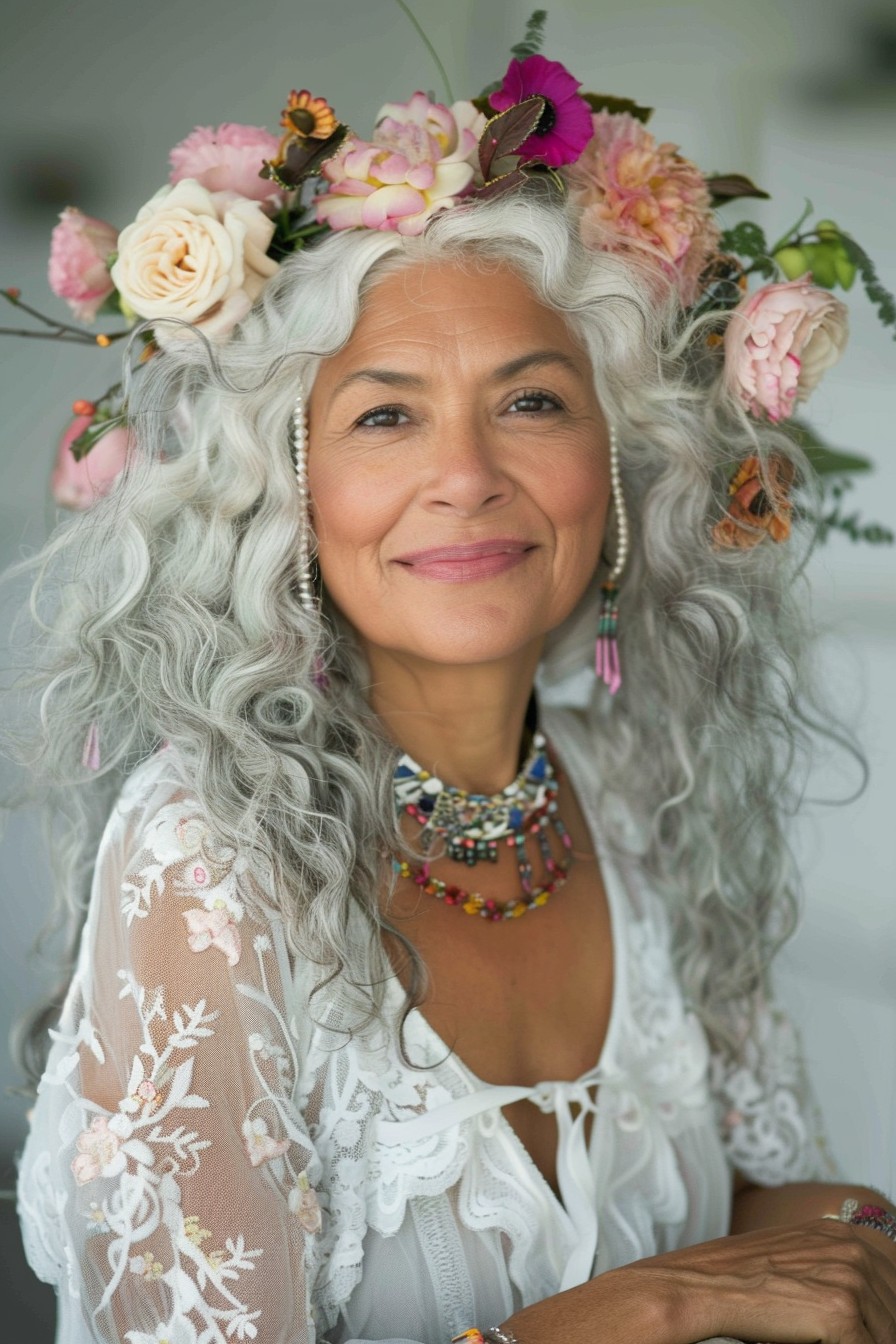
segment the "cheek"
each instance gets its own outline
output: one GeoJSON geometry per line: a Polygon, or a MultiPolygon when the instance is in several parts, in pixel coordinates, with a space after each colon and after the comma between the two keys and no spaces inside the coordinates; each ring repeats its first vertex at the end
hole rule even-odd
{"type": "Polygon", "coordinates": [[[400,485],[379,480],[373,487],[368,474],[350,466],[343,470],[323,468],[315,470],[309,462],[309,485],[311,517],[318,543],[319,561],[325,583],[333,575],[355,571],[358,564],[384,537],[401,511],[403,497],[400,485]]]}

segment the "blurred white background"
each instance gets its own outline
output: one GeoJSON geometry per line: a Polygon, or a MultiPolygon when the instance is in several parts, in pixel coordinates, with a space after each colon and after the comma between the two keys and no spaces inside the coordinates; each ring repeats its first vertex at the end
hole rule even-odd
{"type": "MultiPolygon", "coordinates": [[[[76,6],[56,0],[7,0],[4,25],[0,229],[4,254],[0,286],[17,284],[36,306],[67,316],[45,282],[49,235],[59,210],[68,203],[123,227],[166,177],[168,150],[196,125],[236,121],[276,127],[280,107],[292,86],[323,94],[364,135],[382,101],[406,98],[419,87],[444,95],[425,49],[393,0],[271,0],[250,9],[231,0],[83,0],[76,6]]],[[[776,237],[800,214],[805,197],[855,235],[876,260],[883,283],[896,290],[896,12],[875,0],[603,0],[561,0],[549,9],[547,56],[563,61],[587,87],[630,96],[657,109],[650,128],[707,170],[743,170],[773,194],[757,215],[776,237]]],[[[858,546],[837,535],[811,562],[810,583],[823,638],[819,652],[869,759],[872,780],[862,798],[843,808],[810,804],[794,835],[807,885],[802,927],[779,963],[778,986],[798,1018],[835,1156],[849,1178],[896,1193],[896,873],[894,860],[896,607],[895,549],[858,546]]],[[[96,394],[112,381],[116,353],[7,340],[0,347],[3,448],[0,454],[0,566],[39,546],[52,522],[46,481],[72,399],[96,394]]],[[[853,335],[846,356],[811,400],[808,417],[833,444],[873,455],[877,471],[853,491],[850,503],[868,518],[896,527],[896,457],[893,428],[896,347],[857,288],[850,299],[853,335]]],[[[469,96],[500,75],[534,5],[528,0],[415,0],[414,9],[443,58],[458,96],[469,96]]],[[[18,816],[2,841],[4,931],[0,1016],[6,1025],[36,996],[47,970],[26,956],[47,902],[47,867],[34,818],[18,816]]],[[[4,1238],[5,1300],[20,1326],[14,1338],[49,1340],[49,1305],[28,1298],[11,1240],[4,1238]]],[[[853,792],[858,774],[846,756],[838,755],[820,764],[810,792],[817,798],[842,799],[853,792]]],[[[4,1092],[0,1099],[0,1163],[9,1186],[13,1154],[23,1135],[25,1102],[4,1092]]],[[[0,1077],[5,1088],[18,1080],[3,1054],[0,1077]]],[[[18,325],[10,308],[0,323],[18,325]]]]}

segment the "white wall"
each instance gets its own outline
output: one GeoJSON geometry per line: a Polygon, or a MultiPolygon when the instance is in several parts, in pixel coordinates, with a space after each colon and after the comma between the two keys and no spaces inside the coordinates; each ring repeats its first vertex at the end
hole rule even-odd
{"type": "MultiPolygon", "coordinates": [[[[425,53],[392,0],[274,0],[252,9],[223,0],[83,0],[78,6],[11,1],[4,24],[1,233],[6,253],[0,283],[17,284],[40,306],[53,306],[44,279],[52,211],[21,203],[34,194],[25,186],[71,170],[73,204],[123,225],[164,179],[167,150],[195,125],[230,120],[273,125],[285,94],[293,85],[324,93],[363,134],[381,100],[437,85],[425,53]]],[[[845,78],[856,58],[859,0],[754,0],[748,7],[709,0],[578,0],[551,7],[548,55],[565,61],[587,86],[636,97],[657,107],[654,129],[708,169],[740,168],[775,193],[768,226],[777,231],[799,213],[804,194],[857,235],[879,261],[882,279],[896,289],[896,253],[893,242],[896,105],[868,79],[863,106],[807,102],[808,84],[828,72],[845,78]]],[[[874,773],[864,798],[847,808],[817,810],[796,830],[808,891],[803,927],[780,965],[779,985],[800,1019],[835,1153],[852,1178],[894,1189],[896,1141],[896,914],[893,851],[896,630],[895,554],[834,539],[810,570],[816,608],[831,632],[823,654],[853,712],[874,773]]],[[[0,460],[0,564],[41,543],[48,521],[45,488],[56,439],[72,399],[104,388],[114,358],[45,344],[6,342],[0,363],[4,442],[0,460]]],[[[855,493],[855,504],[881,521],[896,525],[896,478],[891,397],[896,350],[857,295],[852,346],[811,404],[812,419],[836,443],[874,454],[879,471],[855,493]]],[[[415,7],[452,73],[457,93],[470,93],[500,73],[534,3],[418,0],[415,7]]],[[[24,963],[47,882],[39,839],[28,821],[16,820],[0,852],[6,915],[0,1013],[7,1020],[30,999],[40,972],[24,963]]],[[[6,1096],[0,1103],[0,1150],[10,1151],[23,1131],[23,1104],[6,1096]]],[[[819,770],[817,791],[843,795],[854,778],[838,759],[819,770]]],[[[0,1081],[13,1081],[4,1061],[0,1081]]]]}

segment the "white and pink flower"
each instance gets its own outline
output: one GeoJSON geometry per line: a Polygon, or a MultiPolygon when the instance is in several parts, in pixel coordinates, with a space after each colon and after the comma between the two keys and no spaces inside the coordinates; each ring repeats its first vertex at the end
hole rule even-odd
{"type": "Polygon", "coordinates": [[[599,112],[593,115],[593,136],[578,161],[568,169],[572,200],[582,209],[580,228],[585,245],[603,250],[636,252],[655,263],[664,275],[673,280],[686,307],[698,298],[700,276],[719,244],[720,231],[711,209],[711,197],[703,174],[669,142],[658,144],[640,121],[628,113],[599,112]]]}
{"type": "Polygon", "coordinates": [[[317,1194],[310,1184],[307,1174],[303,1172],[298,1176],[296,1185],[290,1192],[288,1198],[288,1206],[304,1230],[312,1236],[320,1231],[322,1224],[322,1214],[317,1194]]]}
{"type": "Polygon", "coordinates": [[[197,127],[171,150],[169,158],[171,166],[170,181],[175,184],[186,178],[193,179],[210,192],[232,192],[250,200],[277,205],[285,194],[274,182],[259,176],[264,161],[272,159],[278,152],[279,139],[264,128],[234,123],[224,123],[216,128],[197,127]]]}
{"type": "MultiPolygon", "coordinates": [[[[194,179],[186,178],[157,192],[118,238],[118,257],[111,270],[113,282],[128,305],[142,318],[150,320],[175,318],[193,325],[212,338],[225,336],[246,314],[266,282],[278,270],[278,263],[266,255],[275,227],[259,203],[232,192],[210,192],[194,179]]],[[[178,334],[178,329],[161,324],[156,330],[156,340],[163,344],[178,334]]]]}
{"type": "Polygon", "coordinates": [[[115,290],[108,263],[116,248],[119,231],[103,220],[88,216],[74,207],[68,207],[61,213],[59,222],[52,231],[48,273],[50,287],[56,295],[64,299],[79,321],[89,322],[94,320],[101,305],[115,290]]]}
{"type": "Polygon", "coordinates": [[[409,235],[418,235],[434,212],[452,206],[474,179],[473,157],[484,120],[471,103],[455,103],[452,108],[432,103],[419,91],[405,104],[386,104],[381,110],[372,143],[350,138],[339,154],[323,165],[322,175],[329,185],[327,191],[315,198],[317,219],[336,230],[359,226],[409,235]]]}
{"type": "Polygon", "coordinates": [[[250,1162],[253,1168],[283,1155],[289,1149],[289,1139],[276,1140],[270,1135],[266,1122],[262,1119],[251,1120],[247,1119],[242,1126],[244,1145],[250,1162]]]}
{"type": "Polygon", "coordinates": [[[191,950],[198,953],[213,947],[224,953],[229,966],[235,966],[241,957],[241,938],[238,926],[227,908],[223,906],[216,906],[210,909],[193,908],[182,912],[188,929],[188,945],[191,950]]]}
{"type": "Polygon", "coordinates": [[[848,316],[846,306],[828,291],[812,285],[810,273],[794,281],[763,286],[741,302],[732,314],[724,338],[726,386],[754,417],[775,422],[791,417],[796,405],[807,397],[825,372],[842,354],[848,335],[848,316]]]}
{"type": "Polygon", "coordinates": [[[125,1169],[126,1157],[122,1151],[122,1139],[109,1126],[109,1119],[105,1116],[95,1116],[87,1129],[77,1137],[76,1146],[79,1155],[71,1162],[71,1169],[78,1185],[84,1185],[101,1176],[115,1176],[125,1169]]]}

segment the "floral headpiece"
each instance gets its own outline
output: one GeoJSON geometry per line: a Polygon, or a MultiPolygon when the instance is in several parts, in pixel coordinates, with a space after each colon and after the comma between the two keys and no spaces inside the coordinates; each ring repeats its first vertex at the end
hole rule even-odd
{"type": "MultiPolygon", "coordinates": [[[[768,196],[740,173],[705,175],[671,143],[658,141],[646,127],[652,111],[628,99],[587,92],[562,65],[539,54],[546,13],[535,12],[502,80],[472,99],[438,103],[422,92],[380,109],[371,137],[364,141],[339,119],[326,100],[305,90],[291,92],[280,119],[280,134],[233,123],[197,128],[171,151],[169,179],[121,231],[70,206],[52,232],[49,283],[81,323],[122,315],[129,325],[103,334],[51,319],[24,303],[18,289],[2,291],[6,299],[43,325],[44,332],[8,332],[108,346],[127,336],[133,322],[177,318],[219,341],[242,319],[285,257],[336,230],[364,228],[419,235],[432,215],[467,201],[501,196],[538,177],[552,181],[576,206],[584,245],[629,255],[666,290],[672,284],[687,315],[706,318],[707,356],[718,360],[718,375],[753,418],[785,427],[805,452],[834,504],[819,521],[823,536],[833,527],[870,541],[893,541],[892,532],[840,514],[840,499],[852,473],[870,467],[868,459],[828,449],[793,413],[843,351],[847,329],[847,306],[831,292],[850,289],[858,274],[883,324],[896,328],[896,305],[856,240],[829,219],[807,226],[812,207],[772,245],[751,220],[725,229],[715,212],[733,199],[768,196]]],[[[98,398],[74,402],[75,419],[63,437],[53,485],[57,503],[81,509],[106,490],[123,463],[127,442],[127,409],[118,384],[98,398]]],[[[712,531],[715,545],[749,548],[767,536],[782,541],[790,532],[792,466],[777,456],[733,463],[727,511],[712,531]]],[[[179,328],[162,325],[144,338],[141,360],[149,359],[179,328]]]]}

